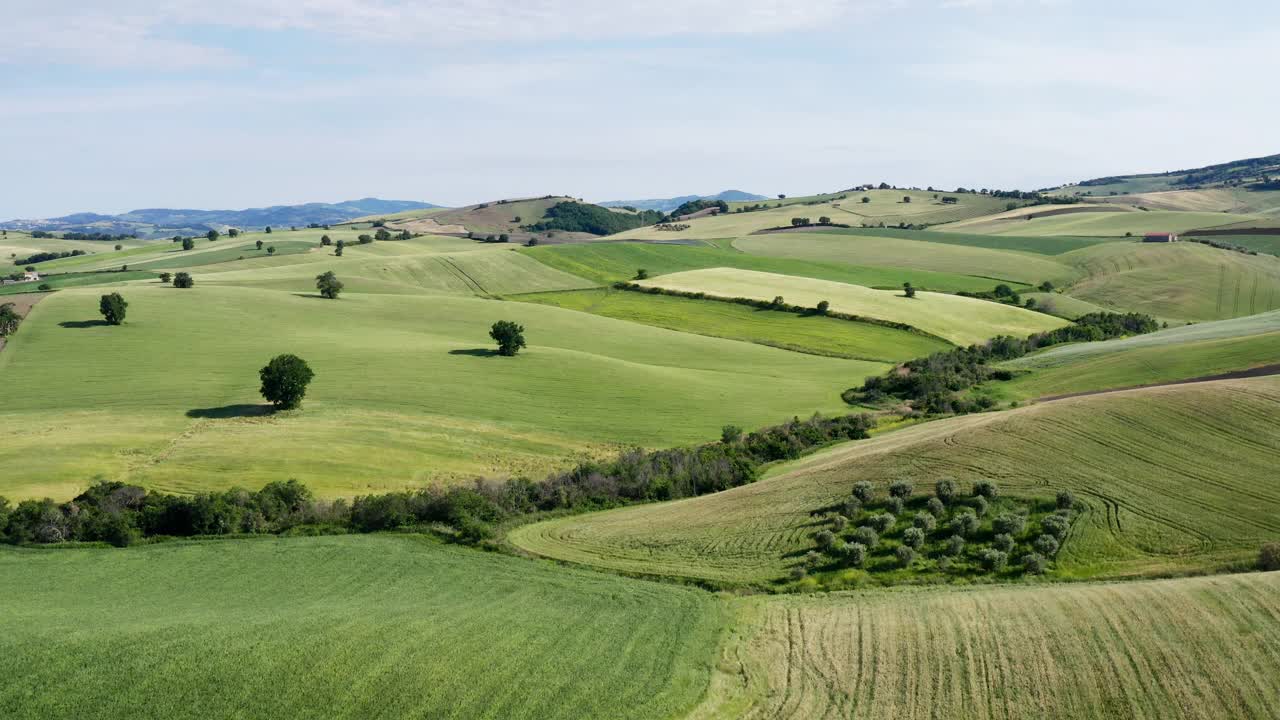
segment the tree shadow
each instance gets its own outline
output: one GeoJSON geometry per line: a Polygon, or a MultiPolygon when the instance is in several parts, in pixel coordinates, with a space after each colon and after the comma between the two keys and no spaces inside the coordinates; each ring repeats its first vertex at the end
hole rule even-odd
{"type": "Polygon", "coordinates": [[[244,417],[258,417],[271,414],[274,409],[271,405],[249,404],[233,404],[220,407],[191,409],[185,413],[187,417],[207,419],[226,419],[244,417]]]}
{"type": "Polygon", "coordinates": [[[59,323],[59,326],[64,328],[77,329],[97,327],[110,325],[104,320],[88,320],[86,321],[64,321],[59,323]]]}
{"type": "Polygon", "coordinates": [[[292,293],[294,296],[303,298],[316,299],[329,299],[317,293],[292,293]]]}
{"type": "Polygon", "coordinates": [[[460,349],[448,351],[450,355],[455,355],[479,357],[494,357],[500,355],[497,350],[485,348],[474,348],[470,349],[460,349]]]}

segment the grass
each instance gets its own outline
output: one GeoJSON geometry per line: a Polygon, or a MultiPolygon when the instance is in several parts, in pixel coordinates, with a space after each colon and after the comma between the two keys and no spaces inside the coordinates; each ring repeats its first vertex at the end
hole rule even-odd
{"type": "Polygon", "coordinates": [[[607,289],[588,290],[522,295],[519,300],[553,306],[690,333],[750,342],[799,352],[880,362],[899,362],[948,349],[949,345],[935,338],[872,324],[852,322],[825,317],[764,310],[732,304],[607,289]]]}
{"type": "Polygon", "coordinates": [[[1274,234],[1246,234],[1201,236],[1201,239],[1218,242],[1223,242],[1248,248],[1257,252],[1280,256],[1280,230],[1274,234]]]}
{"type": "Polygon", "coordinates": [[[645,285],[732,298],[741,297],[769,300],[781,295],[790,304],[812,307],[826,299],[835,311],[907,324],[956,344],[971,344],[1002,334],[1027,335],[1037,331],[1053,329],[1067,324],[1059,318],[993,302],[938,293],[920,292],[913,298],[906,298],[901,291],[876,290],[856,285],[727,268],[714,268],[672,274],[641,282],[645,285]]]}
{"type": "MultiPolygon", "coordinates": [[[[432,294],[489,296],[590,287],[593,283],[544,265],[509,248],[497,247],[479,247],[472,243],[459,252],[442,252],[430,245],[402,248],[403,254],[370,256],[362,250],[392,243],[376,244],[351,248],[340,258],[324,252],[309,254],[303,262],[288,265],[276,264],[264,267],[214,267],[203,278],[205,282],[296,292],[314,290],[315,275],[326,270],[334,270],[350,291],[386,294],[432,294]]],[[[448,241],[444,247],[452,247],[455,241],[448,241]]]]}
{"type": "Polygon", "coordinates": [[[987,278],[985,290],[990,290],[998,282],[1007,281],[1015,284],[1036,285],[1046,280],[1058,282],[1076,277],[1077,271],[1067,263],[1043,255],[963,245],[928,242],[900,237],[854,236],[819,233],[778,233],[745,237],[734,241],[734,247],[751,254],[816,261],[837,262],[875,266],[886,265],[987,278]]]}
{"type": "Polygon", "coordinates": [[[1107,309],[1086,301],[1081,300],[1066,294],[1053,292],[1025,292],[1020,294],[1024,301],[1034,298],[1038,310],[1056,316],[1074,320],[1080,316],[1096,312],[1105,312],[1107,309]]]}
{"type": "Polygon", "coordinates": [[[829,230],[815,231],[825,234],[912,240],[954,245],[1026,252],[1049,256],[1056,255],[1109,241],[1103,238],[1069,237],[1025,237],[925,230],[910,230],[887,228],[838,228],[829,230]]]}
{"type": "Polygon", "coordinates": [[[1069,489],[1086,505],[1059,557],[1055,573],[1064,578],[1114,577],[1214,570],[1252,560],[1261,544],[1280,535],[1280,490],[1271,480],[1280,442],[1280,426],[1270,420],[1280,411],[1280,378],[1259,378],[1158,388],[1060,400],[1005,412],[966,416],[917,425],[825,451],[778,469],[764,480],[715,495],[548,521],[516,529],[509,537],[515,545],[539,555],[614,570],[701,579],[732,584],[763,584],[780,579],[810,546],[820,523],[812,514],[843,502],[855,482],[866,479],[882,487],[900,478],[926,488],[942,477],[954,478],[963,489],[977,479],[993,479],[1007,496],[1039,497],[1051,489],[1069,489]]]}
{"type": "Polygon", "coordinates": [[[1154,210],[1139,212],[1087,212],[1041,217],[1023,221],[968,225],[963,229],[968,232],[1031,236],[1073,236],[1122,237],[1128,232],[1138,237],[1148,232],[1171,232],[1180,233],[1195,229],[1204,229],[1238,222],[1247,216],[1223,213],[1154,210]]]}
{"type": "Polygon", "coordinates": [[[985,278],[904,268],[893,265],[874,267],[836,262],[767,257],[742,253],[731,248],[631,242],[601,243],[545,246],[520,250],[526,254],[553,268],[578,275],[601,285],[633,279],[639,269],[645,269],[651,276],[714,267],[728,267],[876,287],[898,288],[906,281],[919,288],[942,292],[990,290],[993,282],[985,278]]]}
{"type": "Polygon", "coordinates": [[[218,243],[218,248],[195,254],[188,253],[179,249],[169,252],[163,257],[136,263],[129,263],[130,268],[153,270],[169,270],[194,268],[245,259],[268,257],[272,255],[267,249],[275,248],[274,256],[280,256],[305,253],[317,247],[314,243],[301,240],[274,241],[270,239],[263,239],[264,245],[258,250],[254,242],[233,244],[229,243],[218,243]]]}
{"type": "Polygon", "coordinates": [[[1193,243],[1153,243],[1128,242],[1099,245],[1068,253],[1060,257],[1077,265],[1085,276],[1065,289],[1071,296],[1112,310],[1141,312],[1174,322],[1218,320],[1266,312],[1280,307],[1280,258],[1263,255],[1254,256],[1193,243]]]}
{"type": "Polygon", "coordinates": [[[816,411],[841,411],[840,391],[853,379],[885,371],[887,365],[799,354],[753,344],[676,332],[552,307],[458,296],[345,293],[339,301],[325,301],[314,295],[216,284],[197,274],[195,289],[185,291],[150,283],[121,289],[130,306],[125,326],[100,326],[95,290],[64,290],[37,304],[0,358],[7,389],[0,407],[0,464],[26,466],[0,479],[0,494],[15,498],[44,495],[68,499],[98,476],[183,492],[298,478],[329,497],[514,474],[536,477],[580,457],[614,452],[622,445],[657,447],[711,440],[727,422],[755,428],[816,411]],[[298,353],[317,373],[301,412],[263,416],[256,373],[274,354],[298,353]],[[491,357],[490,325],[503,318],[525,325],[529,348],[516,358],[491,357]]]}
{"type": "Polygon", "coordinates": [[[1172,328],[1151,334],[1113,341],[1065,345],[1003,364],[1007,368],[1025,373],[1008,382],[990,384],[984,389],[997,397],[1008,399],[1023,399],[1175,381],[1242,370],[1273,363],[1280,359],[1280,311],[1255,316],[1172,328]]]}
{"type": "MultiPolygon", "coordinates": [[[[902,190],[874,190],[862,192],[849,192],[844,200],[837,199],[840,194],[782,200],[760,201],[771,206],[779,202],[790,203],[780,208],[741,213],[734,212],[688,220],[689,229],[679,232],[665,232],[646,227],[613,236],[619,239],[644,239],[667,240],[735,238],[765,229],[791,225],[792,217],[808,217],[814,222],[824,215],[830,217],[834,222],[856,226],[885,224],[894,225],[904,222],[914,224],[940,224],[991,214],[1005,207],[1007,200],[974,194],[938,193],[960,198],[956,204],[944,204],[933,198],[934,193],[902,190]],[[861,203],[860,198],[865,195],[873,199],[870,203],[861,203]],[[906,195],[912,197],[912,203],[901,202],[906,195]],[[814,205],[797,204],[803,202],[819,202],[814,205]]],[[[731,208],[740,204],[731,202],[731,208]]]]}
{"type": "Polygon", "coordinates": [[[13,720],[60,717],[176,719],[222,717],[297,718],[445,717],[456,718],[668,718],[683,715],[705,692],[724,615],[708,593],[446,547],[415,536],[350,536],[162,544],[130,549],[0,550],[0,605],[0,716],[13,720]]]}
{"type": "Polygon", "coordinates": [[[1274,649],[1280,641],[1280,573],[1107,584],[986,588],[905,593],[887,591],[788,598],[748,598],[736,601],[737,625],[722,653],[710,695],[694,717],[751,719],[837,717],[909,719],[951,717],[1009,720],[1020,718],[1111,720],[1179,718],[1274,717],[1274,699],[1280,691],[1274,649]]]}

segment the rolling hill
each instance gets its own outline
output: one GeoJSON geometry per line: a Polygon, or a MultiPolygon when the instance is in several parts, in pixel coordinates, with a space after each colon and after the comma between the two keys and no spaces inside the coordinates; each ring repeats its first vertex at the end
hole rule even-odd
{"type": "Polygon", "coordinates": [[[515,529],[509,539],[518,547],[541,556],[618,571],[698,579],[730,584],[767,584],[779,579],[813,543],[817,514],[847,498],[854,482],[865,479],[881,487],[900,478],[928,488],[940,478],[955,478],[964,488],[977,479],[994,479],[1007,494],[1037,496],[1068,488],[1087,505],[1058,561],[1063,577],[1116,576],[1212,570],[1252,558],[1260,544],[1280,533],[1280,492],[1269,479],[1280,444],[1280,426],[1263,420],[1280,412],[1280,379],[1272,377],[1126,391],[1043,403],[1009,411],[939,420],[836,447],[782,467],[763,480],[714,495],[541,522],[515,529]]]}
{"type": "Polygon", "coordinates": [[[578,719],[585,716],[644,719],[678,717],[693,706],[705,691],[724,614],[710,594],[447,547],[418,536],[386,536],[173,543],[128,550],[19,551],[0,546],[0,602],[0,716],[13,720],[59,717],[200,718],[237,716],[283,718],[461,717],[578,719]]]}
{"type": "Polygon", "coordinates": [[[770,199],[765,196],[734,190],[727,190],[713,195],[689,195],[670,198],[635,200],[625,200],[607,201],[596,203],[604,207],[630,207],[642,210],[653,210],[668,213],[685,203],[696,200],[723,200],[727,202],[746,203],[757,202],[770,199]]]}
{"type": "Polygon", "coordinates": [[[1055,317],[993,302],[938,293],[920,292],[913,298],[906,298],[901,291],[877,290],[857,285],[728,268],[713,268],[668,274],[638,283],[645,286],[731,298],[749,298],[768,301],[780,295],[790,304],[811,307],[826,299],[830,304],[831,310],[869,318],[905,324],[955,344],[971,344],[1002,334],[1025,335],[1062,326],[1065,322],[1055,317]]]}

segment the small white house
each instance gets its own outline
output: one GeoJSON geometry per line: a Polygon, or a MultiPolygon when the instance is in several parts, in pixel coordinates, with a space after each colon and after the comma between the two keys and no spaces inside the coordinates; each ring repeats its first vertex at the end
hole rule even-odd
{"type": "Polygon", "coordinates": [[[23,281],[26,282],[39,281],[40,277],[37,271],[24,271],[23,281]]]}

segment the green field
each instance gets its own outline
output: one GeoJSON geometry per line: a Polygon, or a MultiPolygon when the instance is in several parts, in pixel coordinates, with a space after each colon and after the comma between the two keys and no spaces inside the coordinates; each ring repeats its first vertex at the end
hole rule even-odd
{"type": "Polygon", "coordinates": [[[520,300],[574,310],[696,334],[738,340],[814,354],[882,362],[900,362],[947,349],[950,345],[932,337],[872,324],[853,322],[820,316],[765,310],[734,304],[608,289],[522,295],[520,300]]]}
{"type": "Polygon", "coordinates": [[[0,287],[0,296],[33,292],[41,285],[48,285],[52,290],[77,287],[110,285],[130,281],[153,279],[157,277],[155,273],[131,270],[126,272],[67,273],[43,277],[40,282],[9,284],[0,287]]]}
{"type": "Polygon", "coordinates": [[[1003,334],[1022,336],[1063,326],[1065,322],[1055,317],[989,301],[936,293],[922,292],[909,299],[900,291],[878,290],[856,285],[727,268],[713,268],[665,275],[639,284],[688,292],[701,292],[722,297],[768,300],[780,295],[790,304],[813,307],[823,300],[827,300],[834,311],[906,324],[956,344],[969,344],[1003,334]]]}
{"type": "Polygon", "coordinates": [[[987,389],[998,397],[1023,399],[1175,381],[1244,370],[1280,362],[1280,311],[1255,316],[1172,328],[1147,335],[1111,341],[1065,345],[1002,364],[1007,368],[1025,373],[1010,382],[990,382],[987,389]]]}
{"type": "MultiPolygon", "coordinates": [[[[714,495],[548,521],[519,528],[509,535],[513,544],[539,555],[619,571],[754,584],[779,580],[813,542],[814,513],[844,501],[856,481],[867,480],[882,486],[901,478],[927,488],[940,478],[954,478],[963,488],[981,478],[994,479],[1007,494],[1034,498],[1065,487],[1087,505],[1057,561],[1061,577],[1120,576],[1208,570],[1252,560],[1261,544],[1280,535],[1280,490],[1271,480],[1280,443],[1280,425],[1271,421],[1280,410],[1280,378],[1261,378],[1138,390],[1062,400],[1013,410],[929,422],[821,452],[781,468],[766,479],[714,495]]],[[[861,583],[861,571],[851,570],[839,583],[861,583]]]]}
{"type": "Polygon", "coordinates": [[[884,364],[827,358],[657,328],[551,307],[459,296],[346,293],[336,302],[314,295],[217,284],[197,274],[197,286],[188,292],[153,283],[122,288],[130,307],[125,326],[100,325],[96,291],[60,290],[37,305],[0,357],[0,372],[8,387],[0,413],[0,464],[26,463],[24,472],[2,476],[0,493],[13,498],[46,495],[68,499],[98,476],[186,492],[297,477],[325,495],[345,495],[485,476],[540,475],[584,454],[598,455],[628,444],[652,447],[710,440],[728,421],[755,428],[798,415],[841,410],[840,393],[850,380],[885,370],[884,364]],[[302,411],[263,417],[257,372],[272,356],[288,351],[306,358],[317,374],[302,411]],[[501,318],[523,323],[530,347],[517,358],[492,357],[488,327],[501,318]]]}
{"type": "Polygon", "coordinates": [[[837,262],[875,266],[886,265],[988,278],[985,290],[990,290],[998,282],[1011,282],[1015,284],[1037,285],[1046,280],[1057,283],[1074,278],[1078,273],[1070,264],[1045,255],[954,244],[946,244],[894,237],[876,237],[790,232],[746,237],[734,240],[734,247],[751,254],[816,261],[837,262]]]}
{"type": "Polygon", "coordinates": [[[520,251],[551,267],[583,277],[601,285],[634,279],[638,269],[644,269],[652,276],[705,268],[728,267],[876,287],[898,288],[905,282],[912,282],[915,287],[942,292],[990,290],[993,282],[986,278],[889,266],[852,265],[842,262],[830,262],[758,256],[720,247],[631,242],[600,243],[546,246],[524,249],[520,251]]]}
{"type": "Polygon", "coordinates": [[[1051,256],[1110,241],[1104,238],[1042,236],[1038,237],[1025,237],[928,230],[908,230],[888,228],[839,228],[827,230],[814,230],[815,233],[837,235],[912,240],[955,245],[1026,252],[1051,256]]]}
{"type": "Polygon", "coordinates": [[[668,718],[681,716],[704,694],[724,616],[711,594],[448,547],[414,536],[355,536],[168,544],[124,550],[0,550],[0,700],[0,715],[10,720],[46,718],[319,718],[431,717],[450,718],[668,718]]]}
{"type": "Polygon", "coordinates": [[[694,718],[838,718],[930,719],[935,718],[1109,720],[1184,718],[1275,718],[1275,698],[1280,692],[1280,673],[1275,673],[1275,649],[1280,642],[1280,573],[1110,584],[985,588],[939,591],[842,593],[823,596],[739,600],[736,628],[723,650],[711,693],[694,718]]]}
{"type": "Polygon", "coordinates": [[[1048,292],[1025,292],[1020,294],[1023,300],[1034,299],[1037,303],[1036,307],[1039,311],[1060,317],[1073,320],[1087,314],[1097,312],[1105,312],[1106,309],[1092,303],[1078,299],[1064,293],[1048,292]]]}
{"type": "MultiPolygon", "coordinates": [[[[740,237],[769,228],[790,226],[793,217],[808,217],[815,223],[824,215],[836,223],[858,226],[896,225],[900,223],[921,224],[941,224],[987,215],[1004,209],[1007,200],[974,194],[936,193],[940,195],[953,195],[960,200],[954,204],[944,204],[931,193],[922,191],[896,190],[870,190],[791,199],[791,203],[779,208],[743,213],[734,212],[684,221],[691,227],[679,232],[658,231],[650,227],[635,229],[612,237],[619,239],[680,240],[729,238],[740,237]],[[859,201],[864,196],[872,198],[870,204],[859,201]],[[911,203],[901,201],[907,196],[913,198],[911,203]],[[848,195],[844,200],[837,199],[840,195],[848,195]]],[[[771,206],[788,200],[760,201],[771,206]]],[[[730,203],[731,209],[742,204],[730,203]]]]}
{"type": "Polygon", "coordinates": [[[1189,236],[1209,241],[1228,243],[1234,245],[1245,247],[1260,253],[1266,253],[1271,255],[1280,256],[1280,230],[1275,234],[1246,234],[1224,235],[1189,236]]]}
{"type": "Polygon", "coordinates": [[[1152,243],[1128,242],[1103,244],[1071,252],[1059,257],[1078,266],[1085,276],[1065,289],[1071,296],[1116,311],[1137,311],[1175,322],[1217,320],[1265,312],[1280,308],[1280,258],[1264,255],[1256,256],[1214,248],[1196,243],[1152,243]]]}
{"type": "Polygon", "coordinates": [[[965,223],[955,227],[969,233],[985,233],[1024,236],[1076,236],[1121,237],[1128,233],[1138,237],[1148,232],[1171,232],[1180,233],[1195,229],[1206,229],[1238,222],[1250,216],[1226,213],[1153,210],[1149,211],[1085,212],[1057,215],[1013,222],[965,223]]]}

